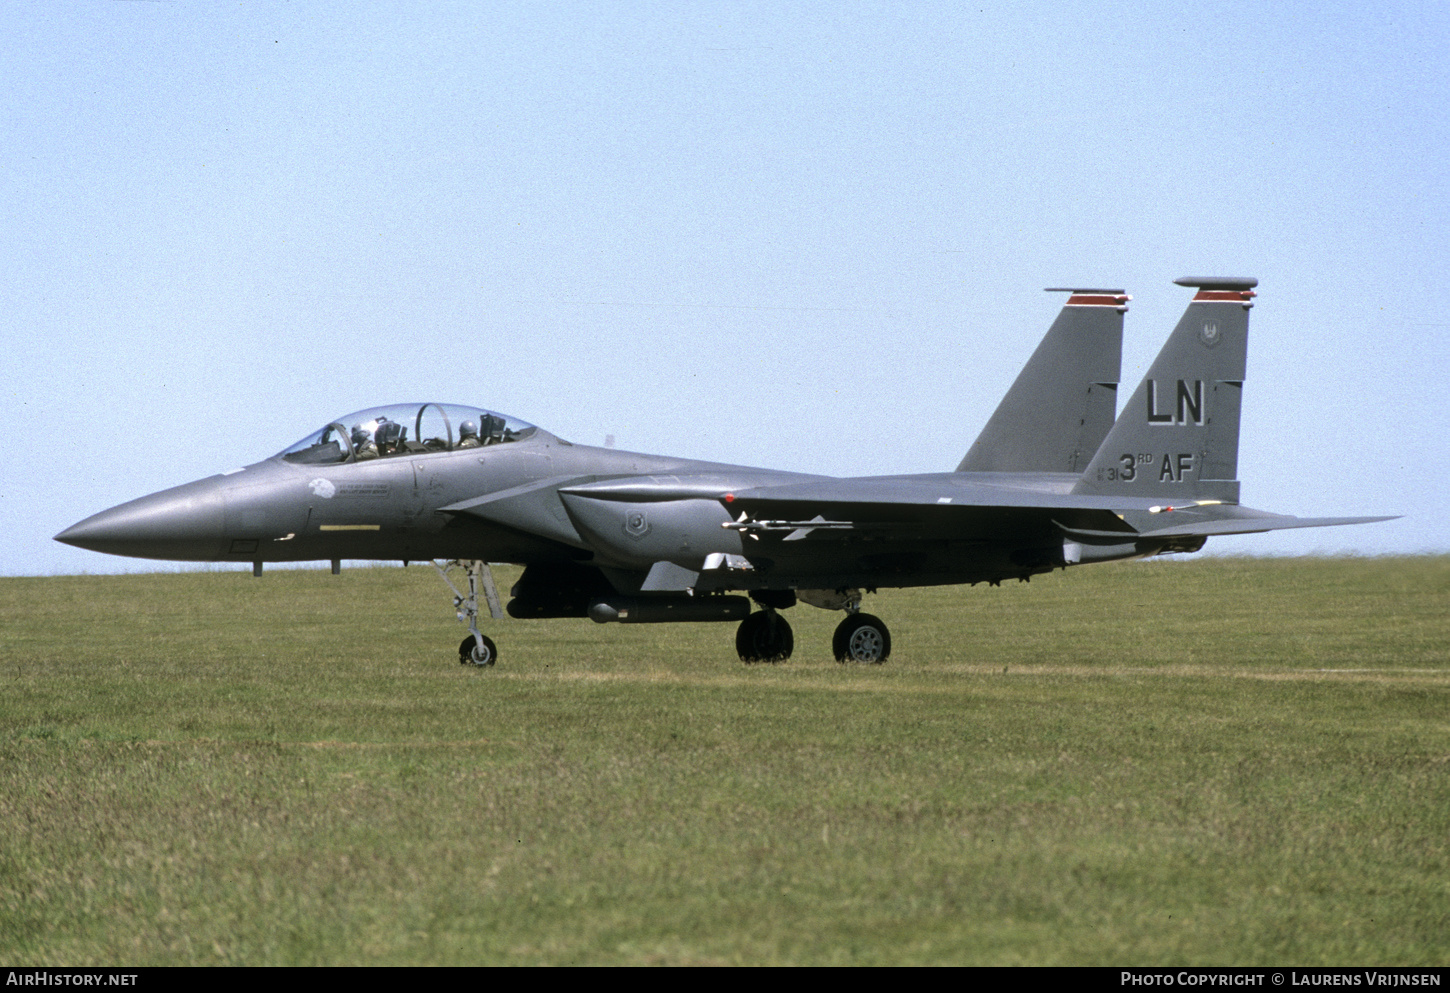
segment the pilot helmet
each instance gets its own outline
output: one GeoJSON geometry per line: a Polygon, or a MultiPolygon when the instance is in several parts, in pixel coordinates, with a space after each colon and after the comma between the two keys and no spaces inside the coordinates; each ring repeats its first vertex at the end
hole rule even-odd
{"type": "Polygon", "coordinates": [[[370,442],[371,439],[369,433],[360,424],[354,426],[351,431],[350,438],[354,449],[359,449],[370,442]]]}
{"type": "Polygon", "coordinates": [[[464,420],[459,427],[459,433],[460,441],[472,438],[477,438],[477,426],[472,420],[464,420]]]}
{"type": "Polygon", "coordinates": [[[401,425],[396,422],[380,419],[375,435],[380,452],[397,450],[401,445],[403,430],[401,425]]]}

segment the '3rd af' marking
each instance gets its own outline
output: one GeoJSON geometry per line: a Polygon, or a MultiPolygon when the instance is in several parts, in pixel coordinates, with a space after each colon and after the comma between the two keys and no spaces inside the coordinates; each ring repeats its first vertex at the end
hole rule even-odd
{"type": "Polygon", "coordinates": [[[1184,482],[1186,474],[1194,471],[1194,455],[1190,453],[1164,453],[1160,458],[1152,453],[1125,453],[1119,457],[1119,466],[1100,467],[1096,473],[1098,481],[1131,483],[1138,478],[1141,466],[1158,466],[1157,482],[1184,482]]]}

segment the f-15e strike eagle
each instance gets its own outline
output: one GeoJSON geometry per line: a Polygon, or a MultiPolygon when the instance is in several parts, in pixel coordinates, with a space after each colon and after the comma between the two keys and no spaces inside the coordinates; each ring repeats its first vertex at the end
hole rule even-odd
{"type": "Polygon", "coordinates": [[[736,648],[745,662],[785,660],[793,653],[793,630],[780,612],[799,602],[847,614],[833,635],[837,660],[883,663],[893,647],[886,623],[860,610],[864,589],[1017,581],[1070,566],[1198,550],[1212,536],[1389,520],[1385,517],[1297,518],[1240,506],[1237,458],[1248,324],[1255,278],[1183,278],[1175,282],[1198,291],[1142,382],[1115,419],[1126,294],[1119,289],[1064,289],[1068,302],[954,473],[838,478],[617,451],[573,444],[525,422],[490,410],[442,403],[399,404],[347,414],[265,461],[121,504],[67,528],[55,539],[84,549],[145,558],[253,563],[331,559],[334,574],[342,559],[431,560],[454,592],[459,618],[470,626],[458,652],[464,664],[493,666],[498,648],[478,627],[480,592],[494,619],[504,616],[488,562],[524,565],[506,610],[514,618],[587,618],[600,622],[738,621],[736,648]],[[466,574],[466,594],[448,577],[455,566],[466,574]]]}

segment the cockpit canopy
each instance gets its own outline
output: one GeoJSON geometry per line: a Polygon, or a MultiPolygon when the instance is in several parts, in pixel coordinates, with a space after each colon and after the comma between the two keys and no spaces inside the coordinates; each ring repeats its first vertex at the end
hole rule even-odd
{"type": "Polygon", "coordinates": [[[400,455],[442,452],[496,445],[526,438],[537,430],[534,426],[502,414],[479,408],[430,402],[421,404],[398,404],[359,411],[332,422],[278,454],[286,461],[298,464],[331,464],[391,457],[400,455]]]}

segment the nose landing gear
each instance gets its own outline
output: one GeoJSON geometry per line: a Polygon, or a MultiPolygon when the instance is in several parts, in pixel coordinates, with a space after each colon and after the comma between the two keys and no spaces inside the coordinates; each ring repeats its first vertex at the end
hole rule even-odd
{"type": "Polygon", "coordinates": [[[497,648],[493,641],[479,632],[475,632],[464,639],[459,646],[459,663],[465,665],[472,665],[480,667],[490,667],[494,665],[497,659],[497,648]]]}
{"type": "Polygon", "coordinates": [[[479,590],[483,590],[492,619],[501,619],[504,615],[496,587],[488,564],[480,560],[454,560],[442,565],[432,563],[443,579],[454,592],[454,603],[458,620],[469,624],[469,635],[459,645],[459,663],[482,668],[491,667],[497,662],[498,653],[495,643],[477,628],[479,590]],[[463,594],[448,576],[448,571],[455,567],[462,567],[468,576],[468,595],[463,594]]]}

